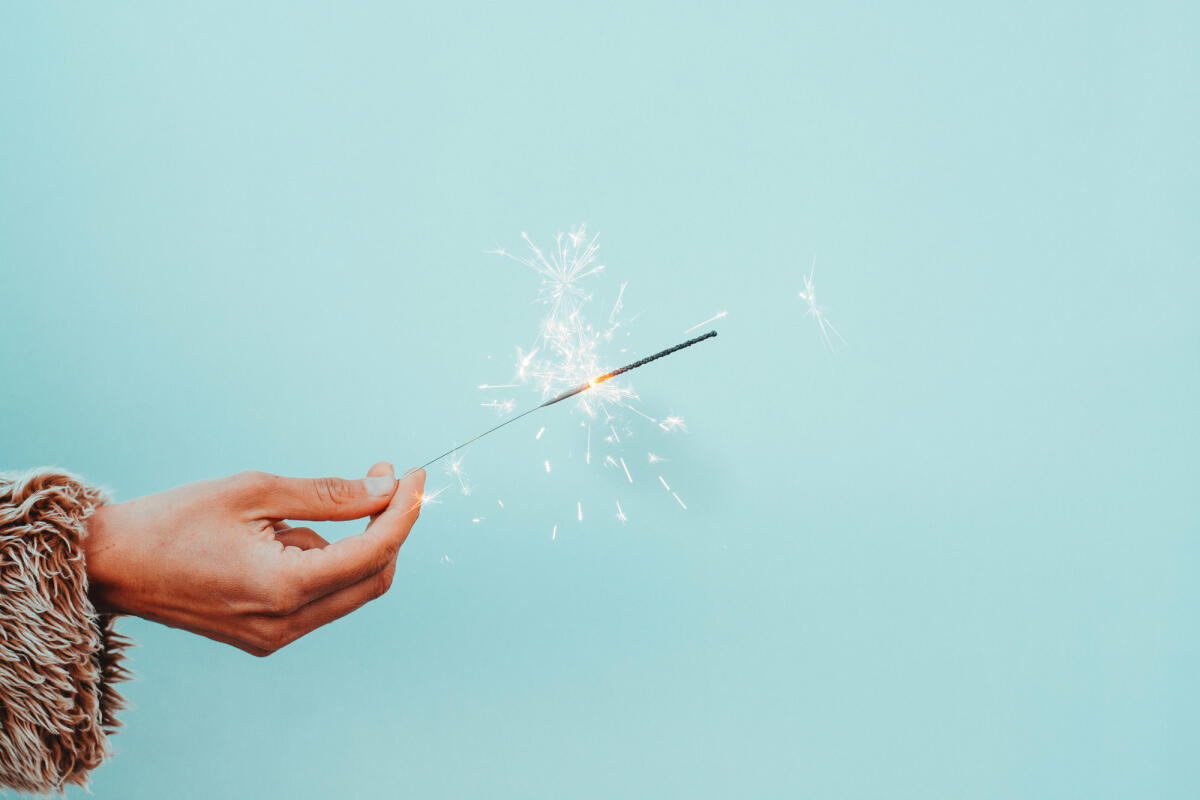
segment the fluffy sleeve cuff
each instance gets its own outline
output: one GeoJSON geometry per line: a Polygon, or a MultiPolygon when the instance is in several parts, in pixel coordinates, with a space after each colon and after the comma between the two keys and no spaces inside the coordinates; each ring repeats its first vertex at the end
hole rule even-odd
{"type": "Polygon", "coordinates": [[[110,754],[109,736],[119,725],[113,714],[124,706],[113,685],[129,676],[121,666],[122,650],[130,643],[113,630],[114,616],[98,614],[88,595],[88,583],[81,544],[87,534],[86,519],[109,498],[69,473],[50,468],[18,473],[0,473],[0,785],[25,792],[40,793],[62,792],[67,784],[87,785],[87,774],[110,754]]]}

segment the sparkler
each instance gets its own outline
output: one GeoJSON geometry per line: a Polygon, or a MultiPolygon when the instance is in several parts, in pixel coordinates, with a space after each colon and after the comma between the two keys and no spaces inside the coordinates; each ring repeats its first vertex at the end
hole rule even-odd
{"type": "MultiPolygon", "coordinates": [[[[454,447],[417,468],[409,471],[406,475],[429,466],[512,423],[541,409],[554,405],[591,389],[615,377],[639,368],[657,360],[716,336],[718,332],[714,330],[707,333],[651,355],[582,383],[485,431],[460,445],[454,447]]],[[[582,522],[582,511],[580,505],[579,516],[582,522]]],[[[547,461],[547,472],[550,467],[547,461]]]]}

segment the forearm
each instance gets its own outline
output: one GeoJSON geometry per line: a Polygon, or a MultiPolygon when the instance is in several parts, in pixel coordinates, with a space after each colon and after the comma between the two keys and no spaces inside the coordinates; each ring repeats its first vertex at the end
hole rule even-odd
{"type": "Polygon", "coordinates": [[[62,470],[42,469],[19,473],[0,473],[0,716],[0,784],[22,791],[42,793],[61,790],[67,784],[86,784],[87,774],[109,754],[108,735],[118,726],[114,714],[123,704],[111,685],[126,676],[120,664],[124,642],[112,630],[112,617],[98,613],[90,598],[85,549],[89,517],[107,501],[105,494],[62,470]]]}

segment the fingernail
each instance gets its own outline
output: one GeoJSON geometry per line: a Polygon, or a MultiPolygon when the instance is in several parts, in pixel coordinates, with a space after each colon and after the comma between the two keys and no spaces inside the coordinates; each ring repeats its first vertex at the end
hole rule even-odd
{"type": "Polygon", "coordinates": [[[369,495],[378,496],[390,495],[394,490],[396,484],[395,479],[389,476],[372,476],[364,479],[364,487],[369,495]]]}

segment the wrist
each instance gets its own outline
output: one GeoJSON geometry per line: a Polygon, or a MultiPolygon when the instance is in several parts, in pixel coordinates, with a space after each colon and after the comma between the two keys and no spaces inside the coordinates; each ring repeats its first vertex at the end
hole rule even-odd
{"type": "Polygon", "coordinates": [[[123,610],[116,607],[114,601],[120,581],[121,559],[118,552],[119,532],[114,528],[113,512],[114,506],[101,506],[86,520],[87,534],[83,539],[82,546],[90,596],[98,611],[102,613],[117,613],[123,610]]]}

